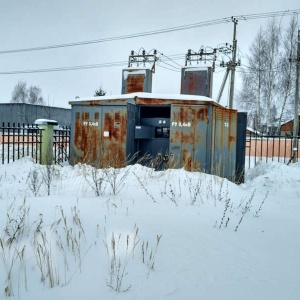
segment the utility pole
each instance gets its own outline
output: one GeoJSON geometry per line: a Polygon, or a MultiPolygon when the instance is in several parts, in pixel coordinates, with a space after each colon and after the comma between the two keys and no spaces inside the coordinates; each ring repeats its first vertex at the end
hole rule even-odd
{"type": "MultiPolygon", "coordinates": [[[[229,74],[231,72],[230,90],[229,101],[229,108],[233,108],[234,87],[235,79],[235,68],[240,65],[240,61],[236,62],[237,50],[236,28],[238,22],[239,21],[234,18],[232,18],[232,22],[234,23],[233,42],[232,51],[232,60],[227,63],[226,64],[227,67],[225,75],[221,85],[221,87],[216,101],[219,103],[229,74]]],[[[222,62],[221,66],[224,67],[226,63],[222,62]]]]}
{"type": "Polygon", "coordinates": [[[294,114],[293,133],[293,151],[292,156],[294,164],[297,160],[298,141],[299,125],[299,87],[300,67],[300,30],[298,30],[298,39],[297,50],[296,67],[296,77],[295,98],[294,114]]]}
{"type": "Polygon", "coordinates": [[[231,78],[230,87],[229,104],[229,108],[232,109],[233,107],[234,88],[235,76],[235,69],[237,65],[236,62],[237,43],[236,36],[236,27],[238,22],[236,19],[232,19],[232,20],[234,23],[233,43],[233,45],[232,61],[231,66],[231,78]]]}
{"type": "Polygon", "coordinates": [[[219,103],[222,95],[223,93],[224,88],[228,77],[230,71],[229,67],[227,67],[225,75],[223,79],[219,93],[217,97],[217,98],[216,102],[219,103]]]}

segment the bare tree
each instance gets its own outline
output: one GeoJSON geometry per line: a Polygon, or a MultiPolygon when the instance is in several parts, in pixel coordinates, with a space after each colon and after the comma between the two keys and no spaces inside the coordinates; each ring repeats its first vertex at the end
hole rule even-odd
{"type": "Polygon", "coordinates": [[[42,96],[41,89],[39,87],[35,86],[30,86],[28,90],[28,103],[30,104],[34,104],[45,105],[45,102],[42,96]]]}
{"type": "Polygon", "coordinates": [[[265,82],[263,92],[264,90],[264,96],[266,108],[266,122],[267,132],[269,132],[269,129],[274,123],[276,115],[276,95],[278,95],[278,75],[276,71],[278,71],[279,62],[280,54],[279,50],[280,44],[280,29],[275,18],[273,18],[268,24],[266,30],[266,55],[266,63],[265,82]]]}
{"type": "Polygon", "coordinates": [[[265,130],[269,133],[276,126],[280,126],[284,115],[288,115],[288,106],[293,85],[293,71],[288,59],[295,50],[296,18],[292,19],[282,38],[280,24],[275,18],[269,21],[265,27],[261,27],[254,40],[250,48],[250,53],[248,57],[248,67],[242,71],[242,76],[243,86],[238,98],[238,106],[248,111],[248,115],[249,125],[251,125],[257,130],[261,131],[265,130]]]}
{"type": "Polygon", "coordinates": [[[263,78],[262,74],[265,67],[265,62],[264,58],[266,54],[266,45],[265,41],[264,32],[261,27],[255,39],[250,48],[250,55],[247,56],[249,67],[242,70],[242,75],[243,87],[238,97],[239,101],[239,107],[247,111],[248,113],[248,123],[256,129],[261,130],[263,118],[262,94],[263,78]]]}
{"type": "Polygon", "coordinates": [[[281,67],[279,87],[279,93],[281,101],[281,105],[278,123],[278,128],[285,121],[286,121],[293,117],[294,101],[295,75],[295,65],[285,58],[291,58],[296,57],[297,48],[297,20],[295,16],[291,20],[288,27],[285,32],[283,39],[283,48],[281,60],[281,67]]]}
{"type": "Polygon", "coordinates": [[[34,104],[45,105],[44,99],[43,99],[41,90],[39,87],[35,86],[31,86],[27,89],[27,83],[24,81],[18,81],[12,93],[11,103],[25,103],[34,104]]]}
{"type": "Polygon", "coordinates": [[[12,93],[11,102],[14,103],[27,103],[28,97],[28,93],[26,85],[27,85],[25,81],[18,81],[18,82],[14,88],[13,92],[12,93]]]}

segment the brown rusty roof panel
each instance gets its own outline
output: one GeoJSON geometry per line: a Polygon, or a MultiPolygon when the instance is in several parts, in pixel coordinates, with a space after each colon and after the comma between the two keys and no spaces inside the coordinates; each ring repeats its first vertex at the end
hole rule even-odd
{"type": "Polygon", "coordinates": [[[97,99],[87,98],[83,100],[83,99],[79,101],[70,101],[69,104],[71,104],[73,106],[96,106],[115,105],[126,105],[128,101],[128,99],[126,98],[107,98],[101,97],[104,99],[97,99]]]}
{"type": "Polygon", "coordinates": [[[81,98],[78,100],[68,102],[73,106],[82,105],[96,106],[113,105],[125,105],[129,102],[133,102],[137,105],[159,105],[166,104],[164,105],[174,104],[197,105],[206,105],[210,104],[219,107],[223,107],[212,99],[204,96],[187,95],[177,94],[163,94],[149,93],[140,92],[136,93],[132,93],[120,95],[115,95],[95,97],[81,98]]]}

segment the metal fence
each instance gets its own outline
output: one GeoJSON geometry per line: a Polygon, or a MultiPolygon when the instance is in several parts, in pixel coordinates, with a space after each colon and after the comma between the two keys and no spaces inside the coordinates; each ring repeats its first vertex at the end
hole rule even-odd
{"type": "MultiPolygon", "coordinates": [[[[3,122],[0,128],[0,153],[1,163],[3,164],[12,162],[26,156],[31,156],[36,163],[40,163],[41,155],[41,143],[43,131],[37,124],[31,125],[8,123],[6,126],[3,122]]],[[[248,134],[246,138],[246,148],[245,167],[250,168],[261,162],[270,162],[274,161],[286,163],[290,163],[293,152],[293,137],[288,135],[282,136],[277,135],[275,136],[248,134]]],[[[70,127],[59,127],[59,129],[54,128],[53,157],[54,163],[59,164],[69,161],[70,145],[70,127]]],[[[296,162],[300,160],[300,155],[299,151],[300,147],[300,138],[298,135],[297,140],[296,162]]]]}
{"type": "MultiPolygon", "coordinates": [[[[38,125],[34,124],[33,125],[16,123],[1,124],[0,131],[0,151],[1,163],[3,164],[12,162],[26,156],[31,156],[36,163],[40,163],[42,147],[41,146],[43,131],[38,125]]],[[[70,134],[70,127],[59,127],[59,129],[54,129],[53,156],[54,163],[61,163],[69,160],[70,134]]]]}
{"type": "MultiPolygon", "coordinates": [[[[246,167],[250,168],[254,166],[260,162],[277,162],[290,163],[292,158],[293,152],[293,136],[289,136],[287,135],[283,136],[277,135],[272,136],[264,135],[248,134],[246,138],[246,167]]],[[[296,161],[299,161],[300,155],[299,151],[300,145],[299,137],[298,135],[296,146],[296,161]]]]}
{"type": "Polygon", "coordinates": [[[65,127],[60,127],[60,129],[54,129],[54,138],[53,147],[54,153],[53,157],[56,164],[60,164],[64,162],[69,161],[70,145],[70,131],[71,131],[69,126],[65,127]]]}

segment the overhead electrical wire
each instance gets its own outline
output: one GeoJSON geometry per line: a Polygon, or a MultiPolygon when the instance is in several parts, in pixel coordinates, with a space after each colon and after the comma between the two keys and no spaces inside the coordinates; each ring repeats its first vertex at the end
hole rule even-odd
{"type": "Polygon", "coordinates": [[[0,54],[5,54],[23,52],[46,50],[60,48],[71,47],[92,44],[101,43],[115,41],[120,40],[129,39],[146,36],[172,32],[208,26],[231,22],[230,21],[230,18],[222,18],[224,19],[219,19],[197,23],[179,26],[173,27],[157,30],[138,33],[126,35],[111,37],[93,40],[78,42],[69,43],[43,46],[28,48],[5,50],[0,51],[0,54]]]}
{"type": "Polygon", "coordinates": [[[157,67],[159,67],[175,72],[182,72],[176,69],[173,69],[163,66],[159,64],[157,64],[157,67]]]}
{"type": "Polygon", "coordinates": [[[267,18],[280,17],[292,15],[297,15],[300,13],[300,9],[296,9],[294,10],[289,10],[272,12],[264,13],[250,14],[246,15],[234,16],[233,18],[237,19],[238,20],[249,20],[267,18]]]}
{"type": "Polygon", "coordinates": [[[275,17],[279,16],[298,15],[300,12],[300,8],[295,10],[291,10],[263,13],[244,15],[236,16],[221,18],[213,20],[190,24],[172,27],[156,30],[124,35],[105,38],[85,41],[68,43],[52,45],[24,48],[17,49],[5,50],[0,51],[0,54],[7,54],[23,52],[36,51],[54,49],[61,48],[78,46],[92,44],[101,43],[134,38],[160,34],[191,29],[227,23],[231,22],[232,19],[241,20],[249,20],[267,18],[275,17]]]}
{"type": "MultiPolygon", "coordinates": [[[[53,72],[67,71],[80,70],[89,69],[104,68],[109,67],[122,66],[126,65],[129,61],[120,61],[118,62],[113,62],[98,64],[84,65],[65,67],[50,68],[40,69],[24,70],[8,71],[0,72],[0,75],[7,75],[26,74],[40,73],[53,72]]],[[[172,60],[176,60],[184,58],[184,54],[176,54],[168,56],[169,59],[172,58],[172,60]]],[[[173,66],[162,59],[158,61],[172,67],[176,69],[177,73],[179,69],[177,66],[173,66]]]]}
{"type": "MultiPolygon", "coordinates": [[[[295,10],[279,11],[278,12],[264,13],[236,16],[235,17],[218,19],[214,20],[191,24],[174,27],[152,31],[120,36],[88,41],[65,44],[61,44],[46,46],[31,48],[17,49],[0,51],[0,54],[16,53],[19,52],[34,51],[51,49],[84,45],[125,39],[170,32],[190,29],[230,22],[233,18],[240,20],[249,20],[282,16],[295,15],[300,13],[300,9],[295,10]]],[[[127,63],[125,60],[121,62],[117,62],[98,64],[54,68],[44,69],[23,70],[0,72],[0,75],[10,75],[19,74],[38,73],[53,72],[78,70],[99,68],[121,66],[127,63]]],[[[160,67],[179,72],[179,67],[183,67],[174,61],[184,58],[186,54],[176,54],[167,56],[158,51],[163,56],[178,66],[175,66],[165,62],[162,58],[160,62],[167,65],[173,69],[159,65],[160,67]]],[[[252,67],[244,66],[250,69],[248,72],[255,72],[252,67]]],[[[241,67],[238,71],[239,72],[245,71],[241,67]]],[[[260,70],[264,72],[269,70],[260,70]]],[[[274,70],[271,72],[279,72],[274,70]]]]}
{"type": "Polygon", "coordinates": [[[158,53],[162,56],[167,58],[169,60],[177,65],[181,68],[182,68],[182,65],[181,65],[174,60],[176,59],[173,59],[170,57],[164,54],[157,50],[157,54],[158,53]]]}
{"type": "Polygon", "coordinates": [[[65,67],[55,68],[44,69],[26,70],[16,71],[0,72],[0,75],[9,75],[22,74],[35,73],[54,72],[62,71],[79,70],[88,69],[101,68],[108,67],[121,66],[128,63],[126,62],[128,61],[121,61],[119,62],[115,62],[99,64],[86,65],[78,66],[65,67]]]}
{"type": "Polygon", "coordinates": [[[174,71],[180,72],[181,69],[180,68],[166,62],[162,61],[161,60],[160,62],[156,64],[159,66],[161,66],[161,62],[162,63],[172,68],[173,68],[174,71]]]}

